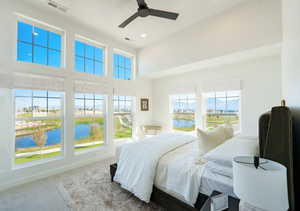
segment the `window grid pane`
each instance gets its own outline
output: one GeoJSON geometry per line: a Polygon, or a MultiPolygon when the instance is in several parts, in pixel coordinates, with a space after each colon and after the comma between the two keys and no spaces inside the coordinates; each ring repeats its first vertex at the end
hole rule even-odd
{"type": "Polygon", "coordinates": [[[132,129],[133,113],[132,115],[133,109],[133,97],[129,96],[115,96],[113,97],[114,115],[114,135],[115,139],[121,139],[128,138],[132,137],[132,129]]]}
{"type": "Polygon", "coordinates": [[[103,95],[86,93],[76,93],[75,96],[75,135],[74,133],[75,139],[75,147],[74,145],[76,151],[80,151],[91,148],[99,147],[104,144],[105,132],[105,99],[103,95]]]}
{"type": "Polygon", "coordinates": [[[132,58],[117,54],[114,54],[113,57],[114,60],[113,65],[114,65],[113,70],[113,77],[117,79],[130,80],[131,80],[132,76],[132,58]]]}
{"type": "Polygon", "coordinates": [[[80,41],[75,41],[75,69],[77,72],[81,72],[98,75],[104,75],[104,49],[102,48],[98,48],[80,41]]]}
{"type": "Polygon", "coordinates": [[[44,90],[15,90],[15,105],[16,117],[15,128],[16,132],[15,143],[15,164],[21,164],[38,160],[54,157],[62,154],[63,138],[63,123],[62,100],[63,96],[61,92],[51,92],[44,90]]]}
{"type": "Polygon", "coordinates": [[[173,128],[174,130],[185,131],[191,131],[195,130],[195,110],[196,96],[192,94],[188,95],[177,95],[171,96],[172,108],[173,118],[172,120],[173,124],[173,128]]]}
{"type": "Polygon", "coordinates": [[[239,115],[240,111],[240,91],[229,91],[227,92],[223,91],[225,92],[208,93],[204,95],[207,97],[206,102],[206,126],[208,129],[216,127],[219,125],[227,124],[228,123],[232,125],[235,131],[239,131],[240,129],[240,119],[239,115]]]}
{"type": "Polygon", "coordinates": [[[32,25],[21,22],[18,22],[18,27],[17,56],[17,60],[20,61],[34,63],[48,66],[57,67],[61,67],[61,57],[62,53],[61,48],[61,35],[54,33],[32,25]]]}

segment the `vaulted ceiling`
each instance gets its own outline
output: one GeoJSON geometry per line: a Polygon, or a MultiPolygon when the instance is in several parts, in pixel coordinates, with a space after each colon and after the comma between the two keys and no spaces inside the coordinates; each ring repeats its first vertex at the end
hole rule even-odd
{"type": "MultiPolygon", "coordinates": [[[[149,7],[162,10],[166,10],[180,13],[179,18],[175,21],[160,18],[156,17],[138,18],[124,29],[119,28],[118,25],[131,15],[137,11],[137,4],[136,0],[55,0],[64,3],[69,7],[68,11],[63,14],[81,23],[100,30],[110,36],[135,48],[143,48],[157,41],[165,39],[169,36],[208,17],[213,16],[246,0],[150,0],[146,1],[149,7]],[[146,38],[141,37],[141,34],[147,34],[146,38]],[[125,41],[125,37],[130,38],[130,41],[125,41]]],[[[63,13],[47,5],[47,0],[26,0],[28,3],[54,12],[63,13]]]]}

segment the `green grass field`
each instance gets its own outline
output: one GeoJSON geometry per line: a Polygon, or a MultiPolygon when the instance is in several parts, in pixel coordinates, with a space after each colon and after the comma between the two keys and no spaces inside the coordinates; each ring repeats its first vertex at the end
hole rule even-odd
{"type": "Polygon", "coordinates": [[[62,152],[60,151],[58,152],[54,152],[41,155],[40,154],[34,155],[29,156],[25,157],[16,158],[15,160],[15,164],[21,164],[34,161],[47,158],[55,157],[61,155],[62,152]]]}
{"type": "MultiPolygon", "coordinates": [[[[84,124],[93,124],[99,126],[93,129],[92,129],[89,137],[84,139],[79,140],[75,140],[75,151],[80,151],[93,148],[99,147],[103,145],[103,143],[99,144],[92,145],[86,146],[76,146],[76,145],[94,142],[100,141],[104,141],[104,117],[81,117],[75,119],[75,125],[84,124]]],[[[41,155],[42,154],[37,154],[24,157],[19,157],[15,159],[15,164],[21,164],[47,158],[55,157],[62,154],[61,150],[60,152],[53,152],[41,155]]],[[[132,137],[132,128],[130,127],[127,128],[122,125],[119,118],[114,118],[115,130],[115,137],[116,139],[132,137]]],[[[16,149],[16,154],[26,153],[31,152],[38,152],[42,149],[43,150],[49,150],[63,147],[61,144],[56,144],[58,145],[45,146],[41,148],[40,147],[20,148],[16,149]]],[[[55,129],[61,127],[61,120],[38,120],[41,122],[41,126],[39,127],[46,131],[51,129],[55,129]]],[[[32,135],[36,130],[36,128],[26,128],[16,132],[20,134],[32,135]]]]}

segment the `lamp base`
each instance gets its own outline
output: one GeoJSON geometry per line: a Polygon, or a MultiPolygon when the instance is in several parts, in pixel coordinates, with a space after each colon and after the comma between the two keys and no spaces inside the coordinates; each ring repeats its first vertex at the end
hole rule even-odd
{"type": "Polygon", "coordinates": [[[239,206],[239,211],[267,211],[267,210],[256,207],[255,206],[241,200],[239,206]]]}

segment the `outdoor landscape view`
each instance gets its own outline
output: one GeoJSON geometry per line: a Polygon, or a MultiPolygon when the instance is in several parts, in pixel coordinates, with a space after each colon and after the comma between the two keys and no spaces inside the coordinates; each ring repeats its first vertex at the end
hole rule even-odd
{"type": "MultiPolygon", "coordinates": [[[[62,155],[64,139],[64,119],[63,102],[64,96],[63,92],[46,91],[38,90],[15,90],[15,105],[16,115],[15,132],[16,136],[15,141],[15,163],[20,164],[57,156],[62,155]]],[[[102,95],[82,93],[75,93],[75,111],[74,140],[75,138],[74,148],[76,152],[92,148],[98,147],[104,144],[105,136],[105,97],[102,95]]],[[[132,97],[118,96],[114,98],[114,116],[115,138],[119,139],[132,137],[132,97]]]]}
{"type": "Polygon", "coordinates": [[[132,113],[133,101],[133,97],[129,96],[114,96],[113,100],[114,112],[114,134],[115,132],[114,138],[117,139],[124,139],[132,137],[132,127],[133,117],[132,113]]]}
{"type": "MultiPolygon", "coordinates": [[[[240,104],[240,91],[232,91],[230,92],[226,92],[208,93],[204,94],[203,98],[205,103],[206,111],[204,122],[207,129],[211,129],[226,123],[230,123],[233,127],[236,132],[240,129],[240,120],[239,116],[240,104]]],[[[196,101],[194,95],[177,95],[172,97],[173,113],[173,129],[181,131],[191,131],[195,130],[195,117],[196,101]]]]}

